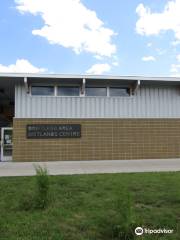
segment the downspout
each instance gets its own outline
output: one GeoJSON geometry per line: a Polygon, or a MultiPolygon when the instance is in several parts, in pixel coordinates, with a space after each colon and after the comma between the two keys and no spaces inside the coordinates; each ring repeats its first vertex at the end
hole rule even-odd
{"type": "Polygon", "coordinates": [[[29,92],[29,88],[28,81],[27,77],[24,77],[24,82],[27,95],[29,92]]]}
{"type": "Polygon", "coordinates": [[[87,79],[83,78],[81,88],[81,96],[84,96],[85,94],[85,92],[86,80],[87,79]]]}
{"type": "Polygon", "coordinates": [[[132,89],[132,95],[135,95],[140,86],[140,80],[137,80],[135,84],[133,84],[132,89]]]}

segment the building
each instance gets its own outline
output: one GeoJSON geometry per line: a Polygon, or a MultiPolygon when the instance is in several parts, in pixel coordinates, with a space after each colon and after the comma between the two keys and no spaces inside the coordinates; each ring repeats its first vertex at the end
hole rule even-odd
{"type": "Polygon", "coordinates": [[[137,159],[166,158],[176,158],[180,157],[180,79],[171,77],[134,77],[70,75],[50,75],[28,74],[0,74],[0,126],[2,134],[1,139],[1,160],[26,161],[86,160],[137,159]]]}

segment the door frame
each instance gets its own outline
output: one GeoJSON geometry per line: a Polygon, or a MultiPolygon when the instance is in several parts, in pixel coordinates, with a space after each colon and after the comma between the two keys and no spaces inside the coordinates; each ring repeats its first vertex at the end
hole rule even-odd
{"type": "MultiPolygon", "coordinates": [[[[13,132],[13,128],[11,127],[2,127],[1,130],[1,161],[4,162],[8,161],[12,161],[12,155],[10,156],[5,156],[3,155],[4,151],[4,131],[7,130],[12,130],[13,132]]],[[[13,148],[13,143],[11,144],[8,145],[13,148]]]]}

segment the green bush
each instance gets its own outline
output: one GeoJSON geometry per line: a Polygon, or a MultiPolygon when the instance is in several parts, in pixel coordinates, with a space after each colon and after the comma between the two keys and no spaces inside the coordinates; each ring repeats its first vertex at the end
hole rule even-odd
{"type": "Polygon", "coordinates": [[[40,166],[35,166],[36,172],[36,186],[35,203],[35,208],[42,209],[46,208],[47,204],[48,204],[49,194],[49,178],[47,169],[40,166]]]}
{"type": "Polygon", "coordinates": [[[33,183],[32,190],[30,191],[26,191],[23,195],[22,194],[19,202],[19,206],[18,206],[20,210],[28,211],[38,209],[44,209],[47,207],[49,199],[49,178],[47,169],[40,166],[35,166],[36,173],[35,180],[34,185],[33,183]]]}

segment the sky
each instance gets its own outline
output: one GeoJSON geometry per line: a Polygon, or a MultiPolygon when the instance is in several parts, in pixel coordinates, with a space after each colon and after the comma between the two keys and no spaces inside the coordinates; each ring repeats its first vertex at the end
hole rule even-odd
{"type": "Polygon", "coordinates": [[[128,76],[132,75],[149,76],[180,76],[180,0],[112,0],[110,1],[100,0],[1,0],[0,11],[0,72],[41,73],[78,74],[113,75],[124,75],[128,76]]]}

